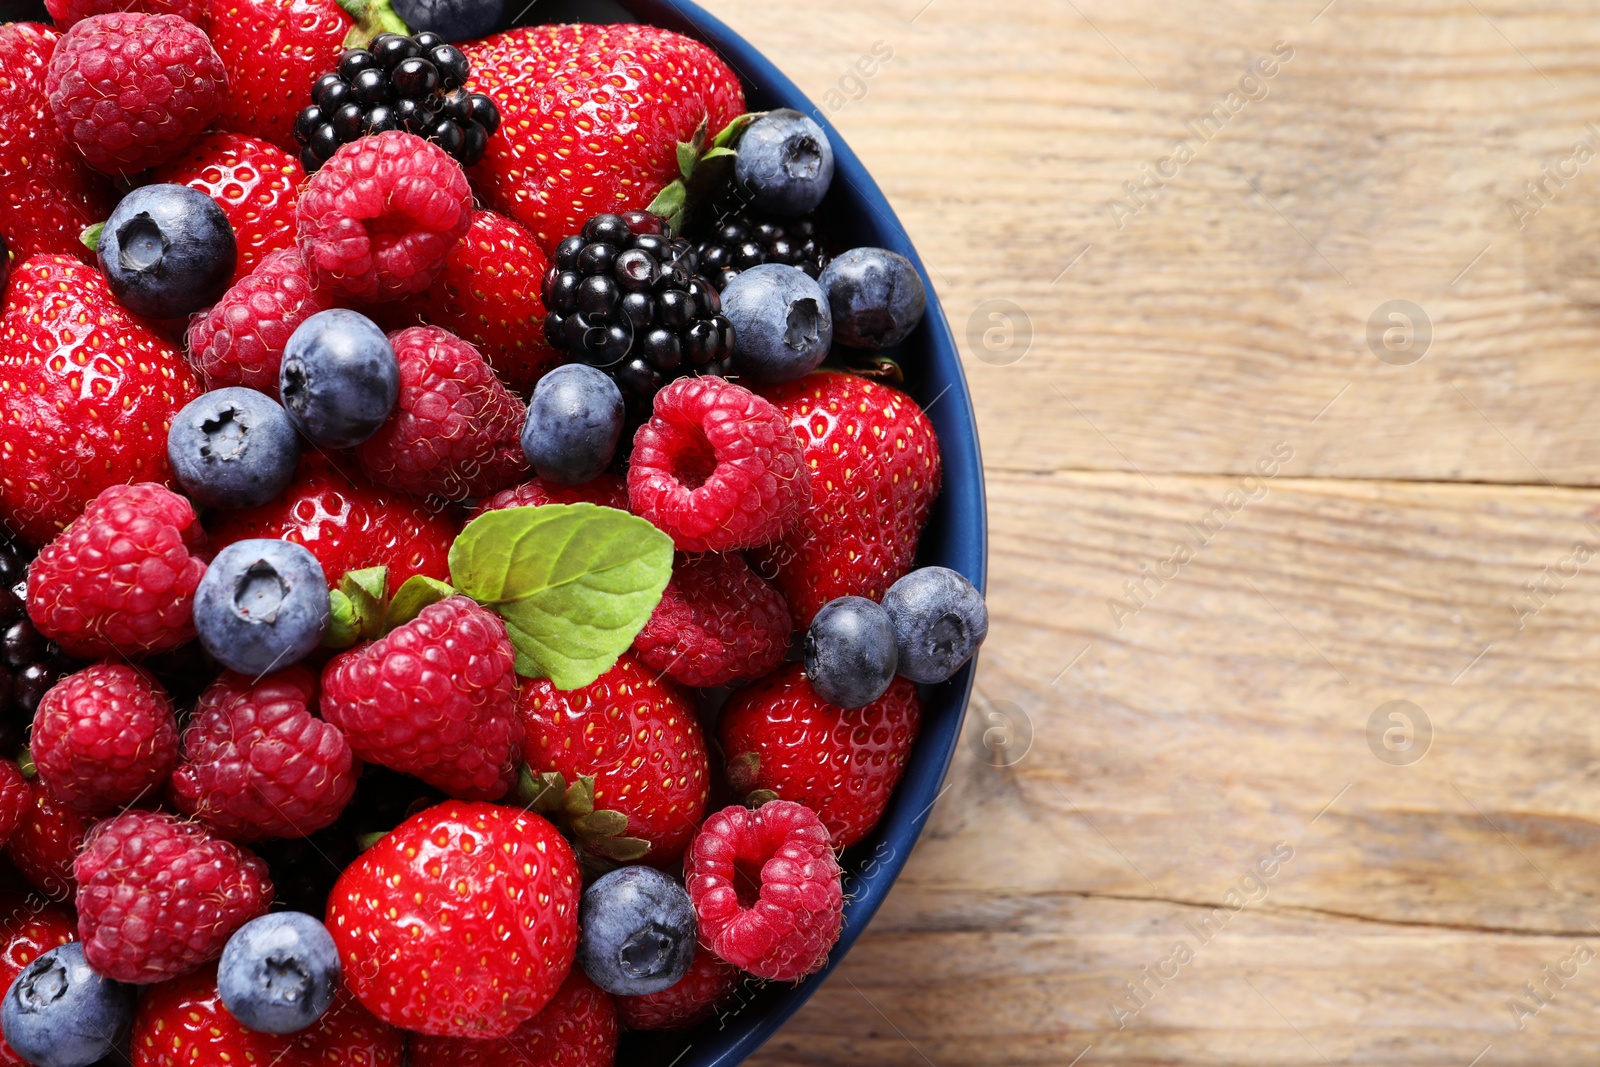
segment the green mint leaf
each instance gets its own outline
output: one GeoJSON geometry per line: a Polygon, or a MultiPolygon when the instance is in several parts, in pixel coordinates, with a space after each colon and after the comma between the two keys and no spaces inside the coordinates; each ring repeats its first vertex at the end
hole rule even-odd
{"type": "Polygon", "coordinates": [[[80,241],[90,252],[98,252],[101,236],[105,227],[105,223],[97,223],[83,229],[80,234],[80,241]]]}
{"type": "Polygon", "coordinates": [[[384,616],[382,630],[386,632],[413,620],[428,606],[441,601],[455,594],[455,589],[447,583],[422,575],[414,575],[403,584],[391,600],[384,616]]]}
{"type": "Polygon", "coordinates": [[[559,690],[585,687],[613,666],[651,616],[671,576],[673,541],[649,522],[616,509],[583,503],[502,509],[485,513],[467,525],[451,547],[449,562],[453,586],[503,617],[516,652],[516,671],[523,676],[548,678],[559,690]]]}

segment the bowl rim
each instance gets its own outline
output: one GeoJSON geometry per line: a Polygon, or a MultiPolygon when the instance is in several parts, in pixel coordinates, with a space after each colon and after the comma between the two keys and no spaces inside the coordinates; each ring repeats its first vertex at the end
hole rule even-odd
{"type": "MultiPolygon", "coordinates": [[[[620,7],[642,21],[689,36],[709,46],[740,77],[746,89],[811,115],[828,135],[835,155],[834,182],[844,181],[859,202],[877,216],[879,243],[912,261],[928,292],[925,319],[910,343],[921,335],[932,385],[945,384],[930,403],[920,402],[939,432],[943,486],[925,534],[937,531],[947,548],[937,562],[962,572],[980,591],[986,591],[988,539],[985,484],[975,414],[956,342],[926,267],[890,204],[857,156],[821,110],[797,86],[749,42],[692,0],[616,0],[620,7]]],[[[867,839],[846,853],[872,848],[860,871],[846,871],[845,925],[824,966],[793,986],[766,983],[755,996],[685,1033],[641,1033],[656,1049],[629,1062],[659,1061],[668,1067],[726,1067],[746,1059],[795,1014],[841,962],[876,913],[899,876],[936,803],[948,786],[941,786],[959,742],[978,657],[974,656],[952,679],[930,688],[921,731],[903,776],[881,820],[867,839]],[[927,802],[908,814],[914,796],[927,802]]],[[[540,21],[536,5],[528,14],[540,21]]],[[[919,566],[928,549],[919,550],[919,566]]]]}

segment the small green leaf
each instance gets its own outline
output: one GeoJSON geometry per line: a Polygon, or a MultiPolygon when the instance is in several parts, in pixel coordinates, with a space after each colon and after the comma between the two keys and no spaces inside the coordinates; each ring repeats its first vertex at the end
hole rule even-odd
{"type": "Polygon", "coordinates": [[[701,158],[701,162],[707,162],[727,158],[737,158],[737,152],[730,148],[717,147],[706,152],[701,158]]]}
{"type": "Polygon", "coordinates": [[[87,227],[81,231],[80,238],[83,245],[91,252],[98,252],[101,236],[105,227],[105,223],[98,223],[87,227]]]}
{"type": "Polygon", "coordinates": [[[487,512],[466,525],[448,554],[453,586],[503,617],[516,653],[516,671],[525,677],[544,677],[561,690],[585,687],[613,666],[651,616],[671,575],[673,540],[645,520],[616,509],[583,503],[511,508],[487,512]]]}
{"type": "Polygon", "coordinates": [[[587,843],[587,848],[619,863],[633,863],[643,858],[651,847],[649,842],[640,838],[618,837],[601,837],[587,843]]]}
{"type": "Polygon", "coordinates": [[[747,752],[728,761],[726,771],[729,782],[738,793],[746,793],[753,789],[758,777],[760,765],[760,755],[756,752],[747,752]]]}
{"type": "Polygon", "coordinates": [[[341,649],[350,647],[362,638],[360,622],[355,608],[349,597],[337,588],[330,591],[330,623],[321,643],[326,648],[341,649]]]}
{"type": "Polygon", "coordinates": [[[780,799],[777,793],[772,790],[764,789],[753,791],[746,796],[745,803],[750,809],[755,809],[769,802],[780,799]]]}
{"type": "Polygon", "coordinates": [[[651,212],[668,220],[677,229],[686,201],[686,186],[683,180],[676,180],[661,190],[646,209],[651,212]]]}
{"type": "Polygon", "coordinates": [[[616,836],[626,829],[628,820],[625,814],[611,810],[596,810],[572,820],[574,829],[585,836],[616,836]]]}
{"type": "Polygon", "coordinates": [[[366,851],[387,836],[387,832],[383,831],[375,831],[362,834],[357,836],[356,841],[359,851],[366,851]]]}
{"type": "Polygon", "coordinates": [[[384,615],[382,630],[386,632],[413,620],[428,606],[441,601],[455,594],[455,589],[447,583],[422,575],[414,575],[403,584],[391,600],[384,615]]]}
{"type": "Polygon", "coordinates": [[[684,142],[678,142],[676,148],[678,165],[681,176],[686,179],[691,175],[698,158],[698,154],[692,144],[684,142]]]}
{"type": "Polygon", "coordinates": [[[594,809],[594,776],[585,776],[580,778],[568,788],[563,801],[563,809],[568,816],[581,817],[590,814],[594,809]]]}
{"type": "Polygon", "coordinates": [[[31,780],[37,777],[38,772],[37,767],[31,755],[30,747],[23,747],[17,761],[18,768],[26,780],[31,780]]]}
{"type": "Polygon", "coordinates": [[[766,114],[765,112],[753,112],[740,115],[731,120],[712,140],[713,149],[730,148],[742,137],[744,131],[752,122],[766,114]]]}

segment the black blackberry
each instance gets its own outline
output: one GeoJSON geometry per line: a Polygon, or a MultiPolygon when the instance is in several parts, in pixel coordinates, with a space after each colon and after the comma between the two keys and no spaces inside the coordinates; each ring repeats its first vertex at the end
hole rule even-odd
{"type": "Polygon", "coordinates": [[[776,219],[746,210],[720,217],[708,234],[695,245],[702,272],[714,281],[720,292],[741,271],[766,263],[778,263],[798,267],[815,280],[829,263],[814,218],[776,219]]]}
{"type": "Polygon", "coordinates": [[[0,537],[0,756],[10,757],[23,744],[34,713],[45,692],[76,665],[60,648],[40,635],[26,615],[26,566],[30,556],[8,541],[0,537]]]}
{"type": "Polygon", "coordinates": [[[367,49],[346,49],[336,70],[320,77],[312,88],[312,103],[298,114],[293,132],[302,146],[301,161],[308,173],[319,169],[341,146],[368,135],[401,129],[433,141],[465,166],[476,164],[486,152],[488,139],[498,128],[502,117],[491,98],[462,88],[471,70],[465,54],[437,34],[424,32],[411,37],[390,33],[378,35],[367,49]]]}
{"type": "Polygon", "coordinates": [[[688,240],[674,236],[670,226],[658,216],[640,211],[621,216],[605,214],[588,219],[581,235],[566,238],[557,247],[553,264],[544,280],[545,334],[552,346],[606,372],[618,383],[631,416],[648,415],[653,396],[669,381],[690,375],[726,373],[734,342],[734,327],[723,314],[716,287],[700,273],[697,256],[688,240]]]}

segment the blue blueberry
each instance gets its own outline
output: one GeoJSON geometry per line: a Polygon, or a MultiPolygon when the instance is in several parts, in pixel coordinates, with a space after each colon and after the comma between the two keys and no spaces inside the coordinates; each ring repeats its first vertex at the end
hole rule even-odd
{"type": "Polygon", "coordinates": [[[300,440],[284,409],[275,400],[250,388],[230,387],[208,392],[185,406],[173,420],[167,443],[168,458],[178,481],[188,497],[205,506],[236,509],[258,506],[275,498],[292,481],[300,454],[300,440]]]}
{"type": "Polygon", "coordinates": [[[758,384],[775,384],[799,378],[817,368],[829,354],[833,335],[830,306],[818,283],[797,267],[772,263],[755,266],[734,276],[721,294],[723,313],[735,326],[735,344],[732,365],[736,373],[758,384]]]}
{"type": "Polygon", "coordinates": [[[228,1011],[243,1025],[255,1031],[283,1035],[301,1031],[316,1023],[331,1006],[339,987],[341,971],[337,948],[327,928],[313,916],[299,912],[276,912],[258,917],[237,930],[227,942],[218,965],[218,993],[228,1011]]]}
{"type": "Polygon", "coordinates": [[[984,597],[964,576],[948,568],[932,566],[914,570],[894,583],[881,602],[894,627],[899,659],[897,672],[916,683],[933,684],[948,680],[977,650],[987,635],[988,617],[984,597]]]}
{"type": "Polygon", "coordinates": [[[698,926],[693,905],[683,885],[652,867],[634,866],[621,868],[599,878],[584,891],[580,902],[578,960],[594,983],[614,995],[640,995],[664,990],[682,979],[693,960],[698,926]]]}
{"type": "Polygon", "coordinates": [[[325,575],[316,558],[303,546],[283,540],[249,539],[233,543],[217,553],[197,588],[193,614],[200,642],[213,657],[231,669],[255,678],[298,662],[318,646],[330,621],[330,597],[325,575]]]}
{"type": "Polygon", "coordinates": [[[236,266],[237,248],[234,232],[222,209],[205,193],[180,185],[160,184],[140,187],[127,194],[115,208],[100,235],[98,247],[99,261],[113,294],[124,307],[138,315],[160,319],[182,318],[212,304],[227,290],[236,266]]]}
{"type": "Polygon", "coordinates": [[[125,1036],[133,1017],[136,995],[134,988],[97,975],[86,962],[81,944],[73,942],[49,951],[31,962],[11,985],[0,1008],[0,1029],[11,1048],[35,1067],[89,1067],[112,1053],[125,1036]]]}
{"type": "Polygon", "coordinates": [[[449,41],[463,41],[486,35],[498,28],[504,11],[504,0],[393,0],[394,11],[417,33],[432,32],[449,41]]]}
{"type": "Polygon", "coordinates": [[[793,109],[777,109],[750,123],[739,140],[735,165],[735,177],[741,188],[750,196],[755,207],[774,214],[797,217],[809,214],[817,208],[827,192],[834,173],[834,154],[826,134],[814,120],[793,109]]]}
{"type": "Polygon", "coordinates": [[[831,600],[818,612],[804,639],[803,650],[806,674],[814,690],[827,702],[846,709],[862,707],[878,699],[888,688],[896,671],[898,657],[895,631],[888,615],[878,604],[864,598],[851,596],[831,600]]]}
{"type": "Polygon", "coordinates": [[[904,340],[920,322],[926,307],[926,293],[922,280],[915,267],[905,257],[881,248],[863,247],[849,250],[834,259],[824,270],[818,282],[829,299],[835,340],[848,346],[873,350],[887,348],[904,340]]]}
{"type": "Polygon", "coordinates": [[[280,373],[280,392],[287,412],[299,431],[314,444],[330,448],[351,448],[368,439],[382,427],[398,400],[400,375],[396,354],[381,329],[366,317],[350,310],[336,309],[314,314],[298,327],[287,342],[280,373]]]}
{"type": "Polygon", "coordinates": [[[587,364],[568,364],[552,370],[539,379],[531,399],[521,437],[522,450],[540,478],[559,484],[583,484],[604,471],[611,462],[624,425],[624,402],[619,387],[609,375],[587,364]]]}

